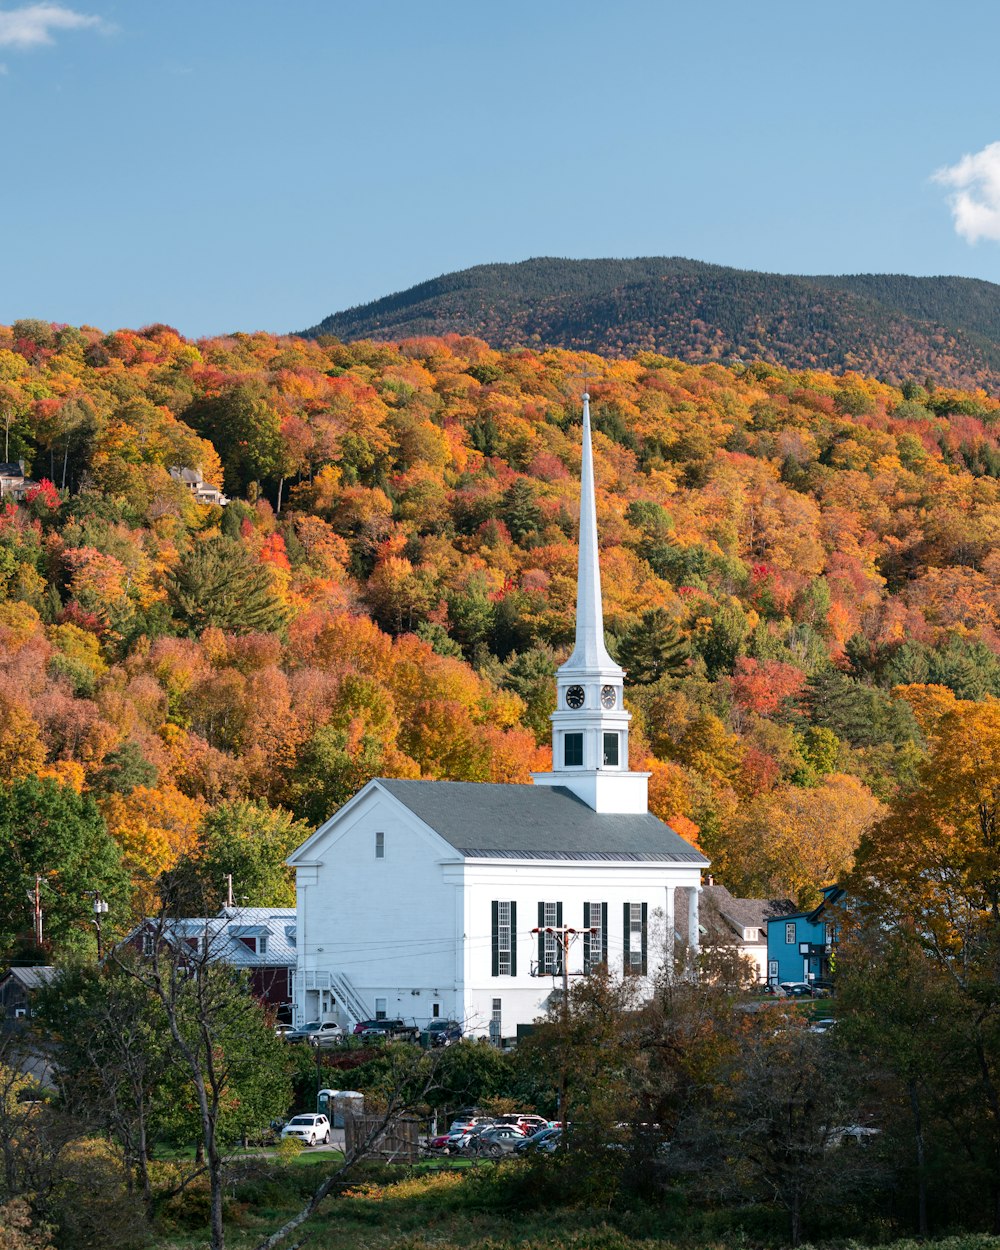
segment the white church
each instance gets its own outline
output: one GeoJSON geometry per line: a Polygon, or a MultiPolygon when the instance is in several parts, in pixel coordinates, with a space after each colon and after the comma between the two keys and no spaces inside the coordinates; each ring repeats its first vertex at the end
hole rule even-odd
{"type": "Polygon", "coordinates": [[[399,1018],[424,1028],[435,1018],[460,1021],[467,1035],[506,1039],[544,1014],[563,983],[563,934],[546,930],[580,930],[568,939],[567,973],[577,977],[606,962],[610,970],[650,979],[664,963],[698,950],[698,898],[706,858],[648,810],[648,773],[629,771],[629,714],[623,706],[624,671],[607,653],[604,636],[588,395],[584,395],[576,647],[556,674],[557,708],[552,715],[553,771],[533,774],[533,785],[373,779],[288,857],[297,879],[295,1020],[336,1019],[346,1027],[362,1019],[399,1018]]]}

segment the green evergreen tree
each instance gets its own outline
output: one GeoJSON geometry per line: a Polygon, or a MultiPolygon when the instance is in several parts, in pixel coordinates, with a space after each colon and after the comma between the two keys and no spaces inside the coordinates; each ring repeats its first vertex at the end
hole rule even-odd
{"type": "Polygon", "coordinates": [[[640,620],[630,627],[617,646],[617,658],[626,671],[631,683],[643,685],[653,684],[663,676],[676,675],[686,668],[691,655],[688,641],[676,623],[663,608],[655,608],[645,612],[640,620]]]}
{"type": "Polygon", "coordinates": [[[214,537],[197,544],[185,555],[169,585],[170,596],[175,615],[193,636],[198,636],[206,627],[215,626],[233,633],[268,632],[279,630],[286,620],[286,614],[274,591],[269,573],[241,543],[224,537],[214,537]]]}

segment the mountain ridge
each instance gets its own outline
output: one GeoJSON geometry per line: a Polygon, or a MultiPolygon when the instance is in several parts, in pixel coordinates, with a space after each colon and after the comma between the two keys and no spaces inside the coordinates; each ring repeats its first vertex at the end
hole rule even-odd
{"type": "Polygon", "coordinates": [[[902,274],[784,275],[718,265],[677,257],[583,260],[539,257],[519,262],[478,265],[441,276],[327,317],[301,333],[306,337],[395,339],[452,333],[480,337],[495,347],[559,347],[618,357],[648,350],[698,363],[764,360],[790,368],[819,368],[838,373],[853,370],[899,384],[909,379],[930,377],[940,384],[1000,391],[1000,286],[980,279],[951,276],[919,277],[902,274]]]}

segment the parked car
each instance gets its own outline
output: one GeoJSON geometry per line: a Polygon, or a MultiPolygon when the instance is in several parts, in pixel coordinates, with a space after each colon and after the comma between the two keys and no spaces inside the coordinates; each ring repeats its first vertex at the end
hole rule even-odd
{"type": "Polygon", "coordinates": [[[281,1130],[281,1138],[295,1137],[303,1141],[306,1146],[314,1146],[318,1144],[329,1144],[331,1138],[330,1123],[326,1115],[309,1113],[294,1116],[281,1130]]]}
{"type": "Polygon", "coordinates": [[[419,1040],[420,1031],[416,1026],[408,1025],[401,1019],[384,1019],[369,1024],[362,1030],[361,1037],[367,1040],[402,1040],[415,1041],[419,1040]]]}
{"type": "Polygon", "coordinates": [[[493,1125],[478,1131],[474,1130],[466,1148],[470,1152],[481,1156],[496,1157],[513,1152],[518,1143],[526,1140],[526,1135],[513,1125],[493,1125]]]}
{"type": "Polygon", "coordinates": [[[287,1023],[276,1023],[274,1026],[274,1034],[280,1038],[287,1039],[288,1035],[294,1031],[294,1025],[287,1023]]]}
{"type": "Polygon", "coordinates": [[[373,1028],[379,1025],[381,1021],[373,1019],[358,1021],[354,1026],[352,1031],[354,1036],[360,1036],[369,1028],[373,1028]]]}
{"type": "Polygon", "coordinates": [[[806,982],[782,982],[780,988],[786,996],[798,998],[801,997],[814,997],[812,986],[806,982]]]}
{"type": "Polygon", "coordinates": [[[490,1117],[469,1117],[456,1119],[450,1127],[445,1147],[448,1152],[453,1153],[461,1150],[468,1146],[471,1138],[486,1129],[494,1126],[494,1120],[490,1117]]]}
{"type": "Polygon", "coordinates": [[[326,1046],[338,1044],[343,1040],[344,1035],[342,1027],[334,1021],[312,1021],[285,1034],[285,1040],[291,1042],[306,1042],[315,1046],[326,1046]]]}
{"type": "Polygon", "coordinates": [[[460,1039],[463,1035],[463,1027],[458,1021],[436,1019],[431,1022],[426,1031],[429,1045],[433,1047],[446,1046],[460,1039]]]}
{"type": "Polygon", "coordinates": [[[832,1018],[821,1018],[813,1021],[808,1031],[817,1034],[824,1034],[830,1031],[837,1023],[836,1019],[832,1018]]]}
{"type": "Polygon", "coordinates": [[[513,1147],[515,1153],[521,1154],[537,1150],[544,1152],[552,1152],[557,1149],[562,1135],[562,1128],[545,1128],[517,1143],[513,1147]]]}
{"type": "Polygon", "coordinates": [[[833,981],[825,979],[817,979],[810,983],[815,996],[820,997],[831,996],[835,990],[835,986],[833,981]]]}

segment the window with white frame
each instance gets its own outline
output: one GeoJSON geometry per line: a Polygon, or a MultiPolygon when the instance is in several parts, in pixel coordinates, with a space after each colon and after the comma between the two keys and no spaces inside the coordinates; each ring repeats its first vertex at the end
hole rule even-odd
{"type": "Polygon", "coordinates": [[[148,958],[153,956],[155,952],[155,941],[153,933],[147,930],[142,933],[142,955],[148,958]]]}
{"type": "Polygon", "coordinates": [[[384,997],[376,997],[374,1001],[375,1005],[375,1020],[381,1020],[386,1019],[387,1015],[387,999],[384,997]]]}
{"type": "Polygon", "coordinates": [[[584,972],[589,974],[596,967],[607,962],[607,903],[590,901],[583,904],[583,924],[584,930],[583,949],[583,964],[584,972]]]}
{"type": "Polygon", "coordinates": [[[385,859],[385,835],[384,831],[375,831],[375,859],[385,859]]]}
{"type": "Polygon", "coordinates": [[[794,922],[786,923],[785,936],[785,940],[786,944],[793,945],[796,943],[796,926],[794,922]]]}
{"type": "Polygon", "coordinates": [[[538,907],[538,975],[556,975],[562,972],[562,942],[560,934],[547,930],[562,928],[562,902],[539,902],[538,907]]]}
{"type": "Polygon", "coordinates": [[[627,903],[623,904],[623,970],[626,975],[647,975],[648,918],[648,903],[627,903]]]}
{"type": "Polygon", "coordinates": [[[266,955],[268,948],[268,937],[265,935],[261,935],[257,940],[257,955],[266,955]]]}
{"type": "Polygon", "coordinates": [[[502,1000],[499,998],[493,998],[489,1031],[490,1041],[495,1045],[500,1046],[502,1037],[502,1000]]]}
{"type": "Polygon", "coordinates": [[[492,976],[505,976],[516,975],[516,902],[507,900],[498,900],[492,902],[491,933],[492,955],[492,976]]]}
{"type": "Polygon", "coordinates": [[[629,965],[632,970],[640,969],[642,965],[642,903],[629,903],[629,965]]]}

